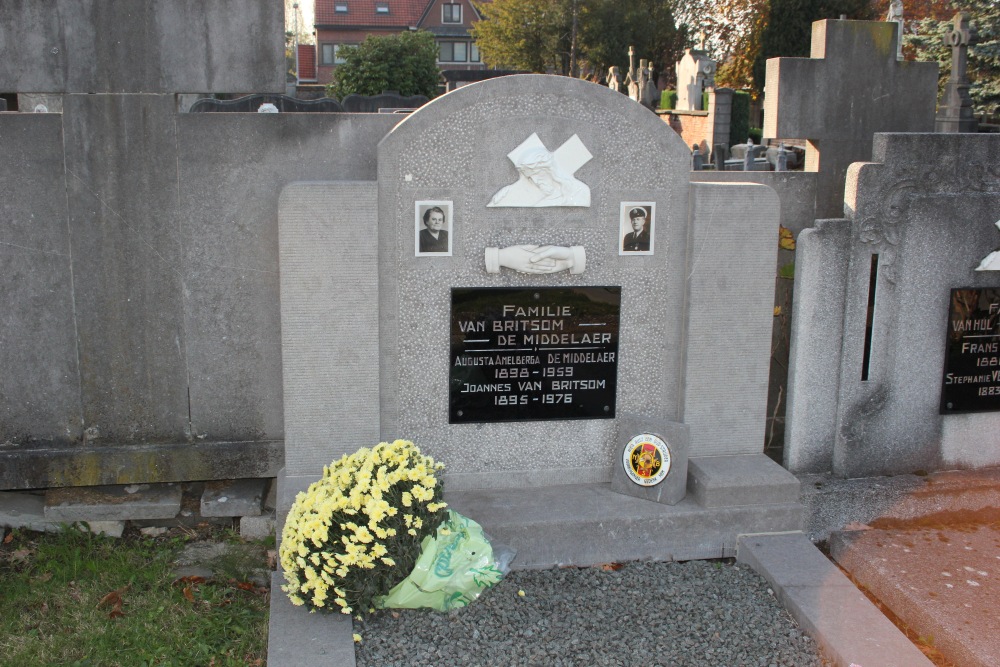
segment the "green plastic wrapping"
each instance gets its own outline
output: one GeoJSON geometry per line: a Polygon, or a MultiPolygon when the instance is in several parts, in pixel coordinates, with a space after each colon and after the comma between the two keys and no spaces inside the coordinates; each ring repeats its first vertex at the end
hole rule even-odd
{"type": "Polygon", "coordinates": [[[467,606],[503,577],[505,564],[496,562],[491,544],[478,523],[449,509],[448,516],[438,528],[436,534],[425,537],[421,544],[422,551],[411,573],[391,590],[380,602],[381,608],[430,608],[441,612],[467,606]]]}

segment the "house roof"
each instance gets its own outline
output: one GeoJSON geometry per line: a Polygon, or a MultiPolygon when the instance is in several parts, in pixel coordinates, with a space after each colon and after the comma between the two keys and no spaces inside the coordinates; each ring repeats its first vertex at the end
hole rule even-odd
{"type": "Polygon", "coordinates": [[[429,3],[435,0],[315,0],[315,23],[317,27],[325,26],[334,27],[377,27],[406,29],[411,26],[417,26],[429,3]],[[376,5],[388,5],[390,11],[386,14],[376,12],[376,5]],[[347,5],[348,12],[335,12],[336,5],[347,5]]]}
{"type": "Polygon", "coordinates": [[[316,47],[312,44],[299,44],[298,49],[297,74],[299,80],[312,81],[317,80],[316,61],[316,47]]]}

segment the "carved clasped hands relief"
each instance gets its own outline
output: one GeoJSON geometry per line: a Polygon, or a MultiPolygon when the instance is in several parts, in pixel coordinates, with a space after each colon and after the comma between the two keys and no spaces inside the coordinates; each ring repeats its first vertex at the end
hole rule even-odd
{"type": "Polygon", "coordinates": [[[522,273],[537,274],[555,273],[566,270],[573,274],[584,273],[586,263],[585,250],[582,245],[568,247],[549,245],[517,245],[504,248],[486,248],[485,253],[486,269],[488,273],[499,273],[502,266],[522,273]]]}

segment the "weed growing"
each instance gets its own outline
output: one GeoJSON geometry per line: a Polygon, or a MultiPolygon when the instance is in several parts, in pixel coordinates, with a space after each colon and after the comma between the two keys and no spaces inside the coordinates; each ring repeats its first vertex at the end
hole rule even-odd
{"type": "Polygon", "coordinates": [[[175,558],[195,535],[177,530],[155,539],[134,535],[117,540],[70,529],[58,533],[40,534],[17,530],[7,535],[0,547],[0,646],[0,667],[27,667],[37,665],[165,666],[172,665],[262,665],[266,655],[268,591],[248,581],[250,571],[266,567],[263,545],[241,545],[223,562],[212,565],[216,575],[209,579],[192,575],[178,580],[173,570],[175,558]]]}

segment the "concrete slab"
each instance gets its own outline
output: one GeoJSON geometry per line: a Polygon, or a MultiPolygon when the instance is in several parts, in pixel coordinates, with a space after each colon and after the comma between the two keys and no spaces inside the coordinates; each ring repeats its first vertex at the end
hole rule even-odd
{"type": "Polygon", "coordinates": [[[176,517],[181,508],[182,490],[180,485],[170,484],[63,488],[47,490],[45,498],[44,517],[51,521],[122,521],[136,519],[170,519],[176,517]]]}
{"type": "Polygon", "coordinates": [[[808,523],[807,532],[811,538],[818,541],[827,539],[832,531],[836,531],[852,523],[868,524],[879,519],[908,519],[946,512],[959,513],[975,512],[1000,507],[1000,468],[988,468],[974,471],[955,471],[935,473],[926,476],[904,475],[858,479],[841,479],[828,475],[798,475],[802,488],[801,501],[807,508],[808,523]]]}
{"type": "Polygon", "coordinates": [[[839,533],[831,537],[831,549],[834,557],[858,582],[869,590],[917,635],[924,638],[954,664],[971,667],[991,667],[1000,664],[1000,614],[995,606],[1000,594],[1000,563],[997,554],[1000,543],[1000,522],[980,524],[956,522],[952,515],[942,522],[932,518],[912,522],[893,529],[876,529],[839,533]]]}
{"type": "Polygon", "coordinates": [[[294,607],[280,588],[284,581],[283,575],[278,571],[272,573],[271,586],[269,631],[267,663],[268,667],[296,667],[300,665],[314,665],[318,667],[355,667],[356,663],[354,654],[353,625],[350,617],[337,613],[332,614],[310,613],[303,607],[294,607]]]}
{"type": "Polygon", "coordinates": [[[693,457],[689,462],[688,491],[698,504],[707,508],[748,505],[797,502],[801,487],[795,477],[765,455],[759,454],[748,456],[693,457]]]}
{"type": "Polygon", "coordinates": [[[55,523],[46,519],[44,515],[44,506],[45,500],[43,496],[25,493],[8,492],[0,494],[0,526],[11,528],[20,528],[42,532],[56,528],[55,523]]]}
{"type": "Polygon", "coordinates": [[[241,479],[237,480],[223,480],[206,483],[201,497],[200,512],[201,516],[210,517],[259,516],[262,510],[262,504],[268,483],[268,479],[241,479]]]}
{"type": "Polygon", "coordinates": [[[771,584],[778,598],[802,627],[838,665],[877,665],[881,667],[931,667],[932,663],[851,583],[849,579],[815,547],[802,532],[777,535],[745,535],[740,538],[737,559],[751,566],[771,584]]]}
{"type": "Polygon", "coordinates": [[[266,515],[256,516],[242,516],[240,519],[240,536],[244,539],[264,539],[275,535],[275,528],[276,524],[274,511],[266,515]]]}
{"type": "Polygon", "coordinates": [[[802,506],[795,502],[710,508],[701,507],[690,497],[670,506],[618,494],[606,483],[554,486],[530,489],[446,492],[445,499],[453,510],[476,519],[496,541],[517,548],[518,554],[511,566],[516,569],[525,569],[569,565],[581,566],[627,560],[684,560],[733,556],[736,552],[736,541],[739,534],[800,530],[802,525],[802,506]]]}

